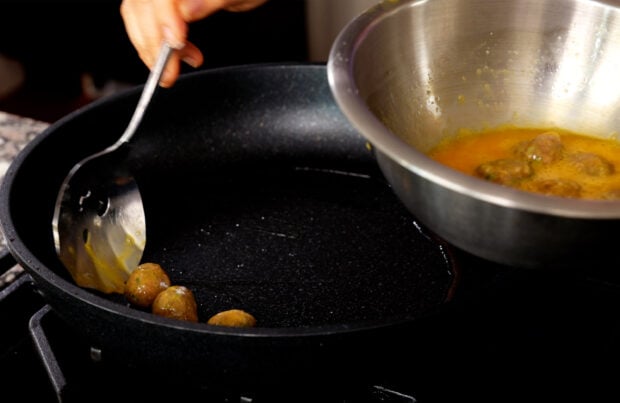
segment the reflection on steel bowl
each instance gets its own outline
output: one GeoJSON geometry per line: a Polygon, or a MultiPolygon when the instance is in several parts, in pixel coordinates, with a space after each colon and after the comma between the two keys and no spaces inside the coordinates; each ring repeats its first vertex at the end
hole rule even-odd
{"type": "Polygon", "coordinates": [[[416,217],[439,235],[456,246],[481,257],[516,267],[561,269],[620,263],[620,255],[616,253],[616,235],[620,230],[620,202],[552,197],[518,190],[464,174],[429,158],[427,152],[442,141],[462,130],[477,131],[507,125],[524,128],[554,127],[603,138],[617,138],[620,118],[620,6],[613,2],[581,0],[434,0],[430,0],[383,1],[351,21],[341,32],[333,44],[327,66],[330,87],[342,111],[373,147],[379,165],[398,196],[416,217]]]}

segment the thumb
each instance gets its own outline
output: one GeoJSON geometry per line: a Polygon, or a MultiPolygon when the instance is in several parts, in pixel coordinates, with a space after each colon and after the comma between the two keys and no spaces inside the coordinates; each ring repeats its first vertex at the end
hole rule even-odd
{"type": "Polygon", "coordinates": [[[223,8],[228,1],[224,0],[179,0],[178,7],[179,7],[179,11],[186,22],[193,22],[204,18],[223,8]]]}

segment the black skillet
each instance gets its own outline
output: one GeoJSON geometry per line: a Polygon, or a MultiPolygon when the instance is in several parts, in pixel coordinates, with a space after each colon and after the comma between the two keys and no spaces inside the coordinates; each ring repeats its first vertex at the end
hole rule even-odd
{"type": "Polygon", "coordinates": [[[365,141],[346,121],[331,97],[324,65],[308,64],[238,66],[183,75],[173,88],[158,92],[132,142],[127,158],[140,187],[146,209],[147,241],[143,261],[159,262],[168,272],[173,283],[190,287],[199,303],[200,324],[164,318],[129,306],[121,295],[104,295],[75,285],[54,252],[51,229],[54,201],[63,177],[77,160],[114,142],[127,123],[140,93],[140,87],[96,102],[57,121],[30,143],[13,162],[2,184],[0,219],[11,253],[26,270],[57,316],[86,336],[108,359],[140,363],[167,373],[201,379],[251,383],[307,378],[310,373],[330,377],[378,366],[383,358],[403,345],[414,343],[414,329],[448,301],[456,281],[455,265],[447,248],[415,222],[384,180],[365,141]],[[256,316],[258,327],[247,329],[215,327],[203,323],[216,311],[240,307],[256,316]]]}

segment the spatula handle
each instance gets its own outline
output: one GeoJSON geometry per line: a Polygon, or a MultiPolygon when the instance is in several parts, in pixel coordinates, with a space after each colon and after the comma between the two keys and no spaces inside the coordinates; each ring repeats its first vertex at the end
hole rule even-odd
{"type": "Polygon", "coordinates": [[[171,54],[173,49],[168,44],[164,42],[161,48],[158,58],[149,75],[138,103],[133,115],[125,131],[113,147],[116,148],[122,144],[129,141],[135,132],[142,119],[144,114],[157,87],[165,67],[171,54]]]}

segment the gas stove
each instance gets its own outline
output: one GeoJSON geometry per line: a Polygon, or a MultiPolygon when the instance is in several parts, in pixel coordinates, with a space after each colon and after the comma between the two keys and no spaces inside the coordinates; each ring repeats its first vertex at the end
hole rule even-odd
{"type": "Polygon", "coordinates": [[[295,385],[285,384],[267,389],[229,389],[209,382],[187,385],[164,368],[145,368],[135,364],[105,361],[104,355],[62,322],[39,294],[27,273],[3,264],[4,278],[13,277],[0,288],[0,383],[3,402],[25,401],[50,402],[146,401],[203,397],[204,401],[225,402],[341,402],[556,401],[581,398],[596,402],[609,399],[618,393],[615,388],[620,372],[620,282],[609,276],[560,271],[527,271],[499,266],[456,251],[460,280],[453,299],[441,310],[426,321],[411,342],[411,349],[404,348],[386,360],[391,364],[379,369],[370,377],[359,381],[345,373],[328,386],[308,380],[295,385]]]}

